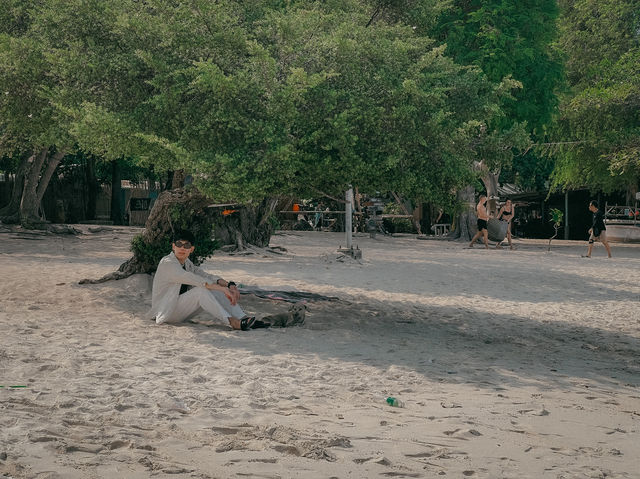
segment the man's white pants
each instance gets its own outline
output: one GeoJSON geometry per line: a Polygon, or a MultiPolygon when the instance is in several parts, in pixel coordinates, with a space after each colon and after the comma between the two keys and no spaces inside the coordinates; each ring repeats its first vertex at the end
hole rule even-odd
{"type": "Polygon", "coordinates": [[[189,290],[178,297],[178,302],[170,317],[164,321],[168,323],[179,323],[193,316],[202,310],[206,311],[217,319],[225,321],[231,316],[240,319],[247,316],[239,305],[232,305],[223,292],[219,291],[211,291],[203,287],[194,287],[189,290]]]}

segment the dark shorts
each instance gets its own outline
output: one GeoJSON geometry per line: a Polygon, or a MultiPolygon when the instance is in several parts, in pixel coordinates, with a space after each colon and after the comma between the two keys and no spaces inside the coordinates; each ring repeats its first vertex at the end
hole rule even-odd
{"type": "Polygon", "coordinates": [[[477,225],[478,231],[486,230],[487,228],[487,220],[482,219],[478,219],[477,221],[477,225]]]}

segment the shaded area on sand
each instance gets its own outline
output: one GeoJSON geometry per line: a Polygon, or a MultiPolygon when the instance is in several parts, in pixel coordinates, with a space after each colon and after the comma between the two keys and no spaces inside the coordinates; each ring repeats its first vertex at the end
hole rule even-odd
{"type": "Polygon", "coordinates": [[[259,298],[292,303],[311,301],[339,301],[339,298],[334,296],[327,296],[303,291],[269,290],[253,286],[242,285],[239,289],[240,293],[244,295],[250,294],[259,298]]]}

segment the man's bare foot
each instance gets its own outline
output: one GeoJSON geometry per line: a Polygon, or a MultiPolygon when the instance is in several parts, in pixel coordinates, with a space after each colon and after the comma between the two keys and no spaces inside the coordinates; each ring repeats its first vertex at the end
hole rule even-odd
{"type": "Polygon", "coordinates": [[[473,243],[470,243],[468,247],[471,248],[473,248],[473,246],[474,248],[473,243]]]}
{"type": "Polygon", "coordinates": [[[241,328],[241,323],[240,319],[233,317],[229,317],[228,320],[231,327],[235,330],[240,330],[241,328]]]}

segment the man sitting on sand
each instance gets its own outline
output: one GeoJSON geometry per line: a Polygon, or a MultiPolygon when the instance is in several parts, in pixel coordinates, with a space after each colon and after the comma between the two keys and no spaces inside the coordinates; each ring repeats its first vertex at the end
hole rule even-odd
{"type": "Polygon", "coordinates": [[[221,321],[227,319],[233,329],[246,331],[252,328],[267,326],[263,322],[247,316],[238,304],[240,294],[235,283],[209,274],[193,264],[188,258],[195,249],[195,236],[190,232],[185,230],[175,231],[172,246],[173,252],[161,259],[154,277],[152,292],[152,309],[148,315],[159,323],[181,323],[202,309],[221,321]]]}
{"type": "Polygon", "coordinates": [[[601,241],[607,252],[610,259],[612,257],[611,250],[606,237],[606,227],[604,221],[604,214],[599,208],[598,201],[592,200],[589,205],[589,209],[593,214],[592,226],[588,231],[590,235],[587,254],[582,257],[590,258],[595,240],[601,241]]]}
{"type": "Polygon", "coordinates": [[[487,226],[489,217],[486,206],[487,197],[484,195],[480,195],[478,203],[476,207],[477,215],[477,224],[478,230],[472,239],[469,245],[470,248],[473,248],[474,244],[479,237],[483,235],[483,241],[485,245],[485,248],[489,249],[488,240],[488,233],[487,226]]]}

